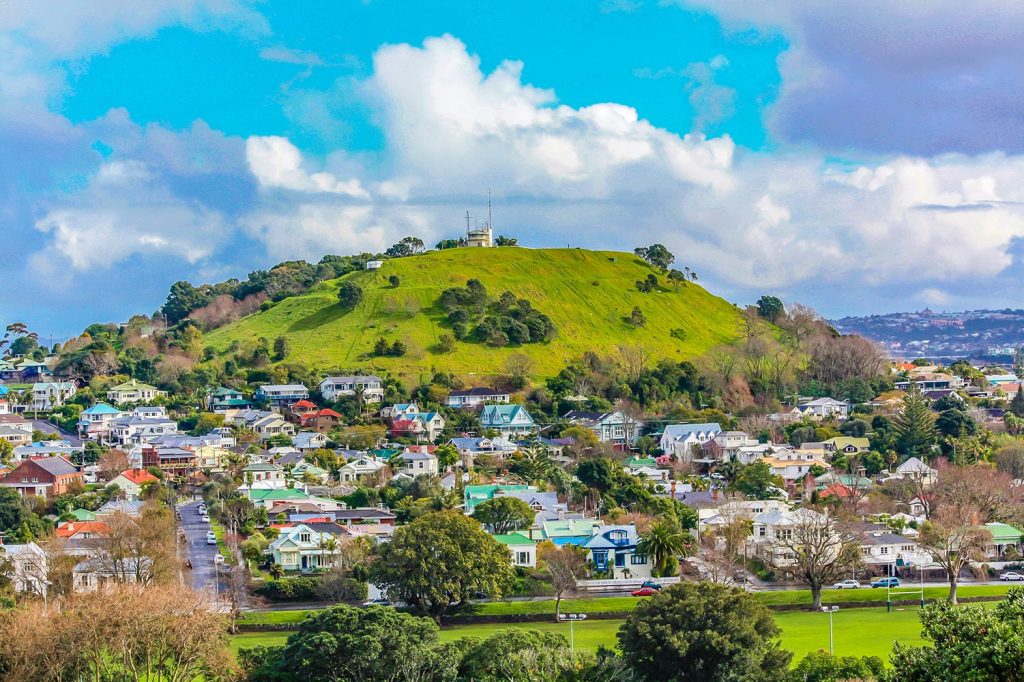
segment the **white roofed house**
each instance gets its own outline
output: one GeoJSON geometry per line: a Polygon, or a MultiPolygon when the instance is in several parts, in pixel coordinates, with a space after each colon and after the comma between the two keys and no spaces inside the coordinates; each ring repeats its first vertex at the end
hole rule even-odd
{"type": "Polygon", "coordinates": [[[294,425],[287,421],[280,415],[276,413],[268,412],[248,425],[258,436],[262,440],[268,440],[273,437],[282,435],[290,438],[295,435],[295,430],[294,425]]]}
{"type": "Polygon", "coordinates": [[[309,398],[309,391],[304,385],[298,384],[293,384],[289,385],[263,385],[259,386],[254,396],[257,401],[266,401],[273,405],[278,406],[286,405],[309,398]]]}
{"type": "Polygon", "coordinates": [[[311,571],[330,567],[334,565],[341,550],[337,536],[326,532],[320,532],[305,524],[300,523],[294,526],[282,528],[279,537],[268,546],[275,563],[280,565],[287,571],[311,571]]]}
{"type": "Polygon", "coordinates": [[[600,442],[611,443],[616,446],[632,447],[636,444],[644,423],[620,411],[606,412],[591,412],[576,410],[572,410],[562,417],[572,424],[584,427],[594,432],[600,442]]]}
{"type": "Polygon", "coordinates": [[[438,459],[432,453],[426,452],[424,448],[409,448],[404,452],[392,458],[391,463],[397,468],[399,472],[414,477],[422,475],[437,475],[439,471],[438,459]]]}
{"type": "Polygon", "coordinates": [[[178,426],[177,421],[164,417],[150,417],[133,415],[119,418],[110,422],[109,431],[109,438],[111,442],[121,445],[136,445],[149,443],[155,438],[162,436],[177,434],[178,426]]]}
{"type": "Polygon", "coordinates": [[[35,410],[47,411],[63,405],[67,399],[75,395],[77,388],[74,382],[43,382],[33,384],[31,408],[35,410]]]}
{"type": "Polygon", "coordinates": [[[167,393],[158,390],[155,386],[132,380],[108,389],[106,396],[108,401],[118,404],[134,403],[147,401],[151,401],[167,393]]]}
{"type": "Polygon", "coordinates": [[[326,448],[328,440],[326,436],[322,433],[306,431],[301,431],[293,437],[293,447],[302,452],[326,448]]]}
{"type": "MultiPolygon", "coordinates": [[[[785,567],[794,563],[795,557],[791,544],[795,537],[799,537],[800,528],[807,525],[820,526],[827,531],[832,523],[829,516],[806,508],[793,510],[774,510],[754,515],[752,519],[752,532],[750,541],[755,555],[774,567],[785,567]]],[[[827,537],[827,533],[822,532],[821,537],[827,537]]]]}
{"type": "Polygon", "coordinates": [[[342,397],[359,395],[364,402],[371,403],[381,402],[384,394],[383,383],[382,379],[374,375],[356,375],[354,376],[328,376],[321,381],[318,388],[324,400],[333,402],[342,397]]]}
{"type": "Polygon", "coordinates": [[[845,401],[836,400],[829,397],[815,399],[798,405],[793,410],[794,414],[802,416],[809,416],[816,419],[826,419],[833,416],[844,420],[849,414],[850,404],[845,401]]]}
{"type": "Polygon", "coordinates": [[[674,455],[682,461],[691,460],[694,446],[702,446],[722,432],[720,425],[716,423],[699,423],[697,424],[678,424],[666,426],[660,439],[659,446],[664,453],[674,455]]]}
{"type": "Polygon", "coordinates": [[[718,434],[703,444],[703,450],[706,458],[722,461],[727,461],[735,457],[739,460],[740,449],[754,447],[761,445],[757,439],[752,437],[744,431],[726,431],[718,434]]]}
{"type": "Polygon", "coordinates": [[[504,404],[510,403],[510,394],[506,391],[485,387],[475,387],[467,389],[453,390],[447,398],[447,406],[454,408],[477,408],[489,403],[504,404]]]}
{"type": "Polygon", "coordinates": [[[919,481],[925,485],[930,485],[937,481],[938,475],[938,471],[924,463],[923,461],[916,457],[912,457],[896,467],[895,473],[898,478],[919,481]]]}

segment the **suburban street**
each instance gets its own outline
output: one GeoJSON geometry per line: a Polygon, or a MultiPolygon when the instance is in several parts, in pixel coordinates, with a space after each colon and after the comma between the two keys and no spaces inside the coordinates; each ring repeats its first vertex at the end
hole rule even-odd
{"type": "Polygon", "coordinates": [[[186,550],[186,557],[191,560],[193,569],[185,569],[186,581],[191,580],[191,584],[196,590],[205,591],[212,595],[216,595],[218,588],[216,566],[213,561],[218,552],[217,546],[207,544],[206,535],[211,528],[210,524],[202,521],[197,511],[200,501],[197,500],[183,504],[179,504],[177,508],[182,518],[178,526],[184,530],[187,539],[186,550]]]}

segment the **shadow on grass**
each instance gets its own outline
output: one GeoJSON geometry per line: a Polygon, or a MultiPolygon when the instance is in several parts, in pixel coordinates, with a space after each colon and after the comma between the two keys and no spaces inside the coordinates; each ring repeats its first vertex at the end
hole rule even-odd
{"type": "Polygon", "coordinates": [[[313,330],[337,320],[348,313],[352,312],[352,308],[346,308],[339,304],[333,304],[325,307],[292,323],[288,328],[288,332],[296,332],[313,330]]]}

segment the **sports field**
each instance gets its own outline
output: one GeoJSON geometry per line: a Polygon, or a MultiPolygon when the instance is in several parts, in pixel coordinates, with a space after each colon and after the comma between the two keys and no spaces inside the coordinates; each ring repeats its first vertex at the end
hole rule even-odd
{"type": "MultiPolygon", "coordinates": [[[[894,642],[917,645],[922,644],[917,607],[905,607],[888,612],[883,608],[868,608],[841,610],[833,615],[835,653],[839,655],[875,655],[887,661],[894,642]]],[[[819,649],[827,650],[829,643],[829,618],[827,614],[800,611],[777,613],[774,617],[782,630],[782,645],[794,654],[794,660],[798,660],[807,653],[819,649]]],[[[441,633],[442,640],[451,640],[465,637],[486,637],[498,631],[519,628],[559,632],[569,638],[569,625],[553,623],[524,623],[453,626],[444,628],[441,633]]],[[[621,620],[590,620],[575,625],[575,645],[582,650],[595,650],[599,645],[614,646],[621,620]]],[[[287,632],[247,633],[233,637],[232,646],[234,652],[243,647],[282,644],[288,636],[287,632]]]]}

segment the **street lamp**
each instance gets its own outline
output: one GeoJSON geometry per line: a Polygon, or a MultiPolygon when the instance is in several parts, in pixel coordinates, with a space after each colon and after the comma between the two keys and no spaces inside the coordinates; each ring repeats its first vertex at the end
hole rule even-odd
{"type": "Polygon", "coordinates": [[[838,606],[823,606],[820,610],[829,614],[829,649],[830,655],[834,655],[833,634],[833,614],[840,609],[838,606]]]}
{"type": "Polygon", "coordinates": [[[570,638],[571,652],[574,656],[574,623],[577,621],[581,621],[586,620],[587,614],[570,613],[568,614],[558,614],[558,620],[561,622],[569,622],[570,626],[570,638]]]}

